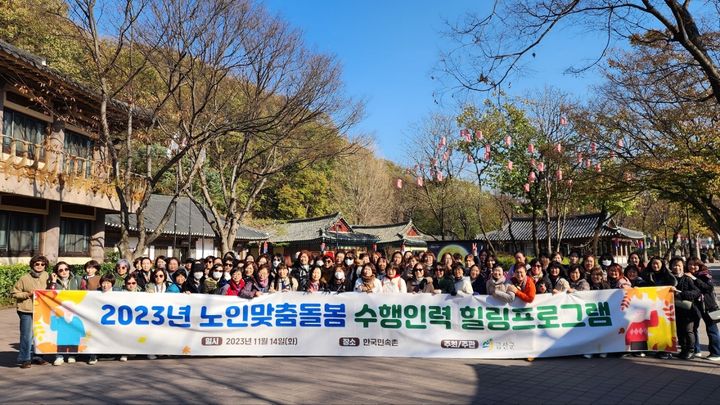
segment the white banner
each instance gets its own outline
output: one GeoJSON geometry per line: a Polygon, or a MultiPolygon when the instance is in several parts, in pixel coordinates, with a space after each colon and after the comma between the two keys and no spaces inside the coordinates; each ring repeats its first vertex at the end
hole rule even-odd
{"type": "Polygon", "coordinates": [[[510,306],[488,296],[455,297],[439,294],[275,293],[248,300],[236,297],[198,294],[154,294],[121,292],[53,291],[36,291],[34,326],[36,350],[40,353],[57,353],[195,355],[373,356],[410,357],[509,358],[541,357],[648,350],[677,351],[673,299],[668,287],[594,291],[553,295],[540,293],[530,305],[516,299],[510,306]]]}

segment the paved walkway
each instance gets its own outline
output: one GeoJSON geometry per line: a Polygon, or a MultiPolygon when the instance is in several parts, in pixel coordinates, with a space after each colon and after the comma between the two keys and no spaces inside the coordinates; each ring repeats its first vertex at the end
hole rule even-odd
{"type": "Polygon", "coordinates": [[[652,403],[720,403],[720,365],[704,360],[685,361],[627,357],[588,360],[580,357],[541,359],[531,362],[519,360],[484,360],[389,358],[268,357],[226,358],[197,357],[193,358],[131,359],[126,363],[102,361],[92,367],[84,363],[38,366],[23,370],[16,367],[18,332],[18,317],[13,309],[0,310],[0,403],[41,402],[105,403],[110,402],[152,402],[331,403],[582,403],[652,403]]]}

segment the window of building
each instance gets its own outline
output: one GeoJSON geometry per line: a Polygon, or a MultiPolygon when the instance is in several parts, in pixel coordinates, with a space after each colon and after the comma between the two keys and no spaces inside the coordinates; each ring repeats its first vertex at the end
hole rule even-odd
{"type": "Polygon", "coordinates": [[[64,138],[65,160],[65,172],[77,175],[89,176],[91,171],[91,166],[95,144],[90,138],[66,129],[64,138]]]}
{"type": "Polygon", "coordinates": [[[90,237],[90,221],[71,219],[61,219],[60,230],[59,255],[89,255],[90,237]]]}
{"type": "Polygon", "coordinates": [[[41,159],[44,158],[44,148],[41,146],[44,140],[47,126],[47,122],[26,115],[7,108],[3,109],[3,125],[2,132],[3,134],[2,147],[4,153],[11,153],[14,145],[16,155],[21,156],[27,153],[28,158],[34,158],[37,151],[41,159]]]}
{"type": "Polygon", "coordinates": [[[6,256],[22,256],[26,255],[31,256],[39,253],[40,230],[42,221],[42,217],[38,215],[25,214],[13,212],[0,211],[0,254],[6,256]]]}

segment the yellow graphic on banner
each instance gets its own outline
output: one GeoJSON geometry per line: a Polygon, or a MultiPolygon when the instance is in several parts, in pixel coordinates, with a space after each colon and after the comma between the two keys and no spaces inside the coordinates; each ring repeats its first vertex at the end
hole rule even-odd
{"type": "Polygon", "coordinates": [[[87,291],[75,290],[66,290],[60,291],[48,290],[46,291],[37,291],[34,302],[33,321],[33,330],[36,346],[39,352],[47,353],[60,352],[74,353],[84,351],[87,346],[87,341],[90,337],[80,317],[75,314],[73,308],[81,304],[87,295],[87,291]]]}

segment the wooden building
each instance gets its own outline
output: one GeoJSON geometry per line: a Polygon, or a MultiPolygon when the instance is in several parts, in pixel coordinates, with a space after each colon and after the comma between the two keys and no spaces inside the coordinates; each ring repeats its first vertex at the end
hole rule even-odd
{"type": "Polygon", "coordinates": [[[390,254],[394,251],[405,251],[409,250],[416,251],[425,251],[428,245],[427,241],[433,238],[423,233],[417,229],[411,219],[410,221],[401,223],[378,225],[351,225],[355,231],[366,233],[377,237],[378,241],[376,243],[377,250],[383,250],[386,254],[390,254]]]}

